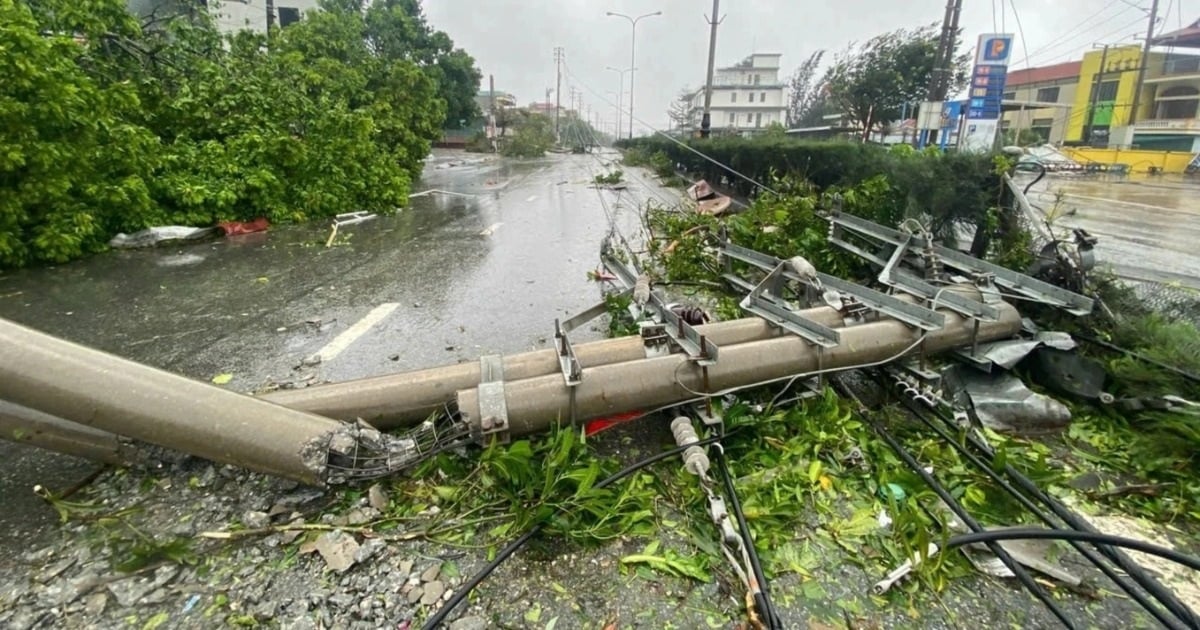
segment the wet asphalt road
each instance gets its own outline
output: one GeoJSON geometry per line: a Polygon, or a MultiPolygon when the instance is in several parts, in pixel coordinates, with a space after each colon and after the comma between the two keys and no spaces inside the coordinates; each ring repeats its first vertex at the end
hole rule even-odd
{"type": "MultiPolygon", "coordinates": [[[[455,192],[420,195],[396,215],[342,228],[333,247],[326,248],[329,224],[315,223],[198,244],[110,253],[60,266],[0,275],[0,317],[128,358],[205,381],[221,373],[234,376],[227,388],[248,392],[304,377],[337,381],[476,359],[482,354],[516,352],[552,343],[554,317],[568,317],[599,301],[600,290],[586,275],[598,266],[598,245],[609,230],[609,216],[631,240],[641,228],[636,209],[645,198],[677,199],[679,194],[644,180],[630,181],[631,191],[595,190],[590,184],[618,155],[553,155],[537,160],[514,161],[457,152],[436,152],[414,192],[432,189],[455,192]],[[325,354],[320,365],[300,371],[293,369],[312,354],[325,354]]],[[[28,489],[39,482],[53,488],[66,487],[95,468],[88,462],[0,442],[0,498],[0,556],[37,536],[37,530],[53,525],[53,515],[28,489]]],[[[583,328],[572,335],[578,339],[600,338],[602,332],[583,328]]]]}
{"type": "MultiPolygon", "coordinates": [[[[1118,276],[1133,280],[1174,283],[1200,291],[1200,184],[1196,178],[1131,176],[1126,178],[1107,179],[1102,176],[1063,176],[1047,177],[1030,191],[1031,202],[1047,213],[1053,213],[1057,204],[1061,215],[1053,224],[1067,228],[1081,228],[1100,238],[1095,250],[1099,265],[1109,265],[1118,276]]],[[[1025,175],[1019,182],[1025,186],[1032,178],[1025,175]]]]}

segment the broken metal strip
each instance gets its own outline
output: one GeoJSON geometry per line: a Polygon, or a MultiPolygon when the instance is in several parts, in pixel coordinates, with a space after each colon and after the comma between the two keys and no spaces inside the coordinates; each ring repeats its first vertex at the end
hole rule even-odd
{"type": "Polygon", "coordinates": [[[583,378],[582,369],[564,329],[560,321],[555,319],[555,344],[562,373],[567,386],[573,387],[581,383],[583,378]]]}
{"type": "Polygon", "coordinates": [[[899,245],[895,247],[891,256],[883,267],[877,278],[879,282],[886,285],[890,285],[890,280],[894,275],[907,251],[913,236],[909,233],[899,245]]]}
{"type": "MultiPolygon", "coordinates": [[[[562,322],[561,326],[563,333],[568,333],[579,328],[588,322],[606,313],[608,308],[608,303],[602,301],[576,314],[562,322]]],[[[620,292],[617,296],[622,296],[632,293],[631,289],[620,292]]]]}
{"type": "MultiPolygon", "coordinates": [[[[1094,303],[1092,299],[1054,285],[939,245],[933,244],[933,250],[944,264],[975,275],[992,274],[998,284],[1032,299],[1060,307],[1075,315],[1085,315],[1091,312],[1094,303]]],[[[926,239],[918,235],[904,233],[852,215],[835,213],[829,219],[837,225],[857,231],[867,236],[886,241],[896,247],[909,240],[913,246],[926,247],[926,239]]]]}
{"type": "MultiPolygon", "coordinates": [[[[943,314],[916,304],[912,304],[867,287],[843,280],[834,276],[818,272],[817,277],[823,286],[827,286],[841,293],[854,297],[859,303],[888,316],[926,331],[938,330],[944,326],[945,318],[943,314]]],[[[779,266],[783,261],[775,257],[730,243],[724,242],[721,246],[722,253],[730,258],[737,259],[768,271],[772,270],[779,266]]],[[[802,281],[800,277],[791,271],[783,270],[783,277],[794,280],[802,281]]]]}
{"type": "MultiPolygon", "coordinates": [[[[649,299],[643,307],[654,312],[664,324],[663,329],[672,340],[692,359],[698,361],[700,365],[710,365],[716,362],[719,352],[715,343],[707,339],[665,305],[657,295],[651,292],[649,299]]],[[[637,281],[638,275],[624,263],[608,253],[601,253],[602,262],[622,283],[627,291],[632,291],[637,281]]],[[[635,313],[635,318],[641,313],[635,313]]]]}
{"type": "Polygon", "coordinates": [[[762,295],[763,291],[781,276],[781,268],[776,268],[740,302],[741,308],[762,318],[770,323],[790,332],[822,348],[831,348],[840,344],[841,337],[838,331],[808,319],[795,312],[787,309],[762,295]]]}

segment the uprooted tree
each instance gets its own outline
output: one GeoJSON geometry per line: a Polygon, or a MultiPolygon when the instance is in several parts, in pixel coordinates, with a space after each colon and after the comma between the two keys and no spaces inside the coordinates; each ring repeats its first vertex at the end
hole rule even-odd
{"type": "Polygon", "coordinates": [[[301,221],[352,210],[388,212],[405,203],[410,184],[448,116],[471,117],[477,75],[470,57],[426,24],[416,3],[397,0],[329,0],[299,23],[265,34],[220,35],[206,11],[156,12],[144,20],[129,13],[123,0],[0,0],[0,98],[0,269],[37,262],[60,262],[103,249],[112,235],[164,224],[204,225],[263,216],[274,222],[301,221]]]}
{"type": "MultiPolygon", "coordinates": [[[[826,74],[824,82],[831,101],[863,127],[865,133],[876,127],[899,120],[904,104],[924,100],[930,83],[938,69],[937,58],[939,32],[936,24],[916,29],[900,29],[877,36],[858,46],[852,46],[838,55],[826,74]]],[[[949,83],[951,94],[966,85],[969,56],[965,54],[952,55],[949,83]]]]}

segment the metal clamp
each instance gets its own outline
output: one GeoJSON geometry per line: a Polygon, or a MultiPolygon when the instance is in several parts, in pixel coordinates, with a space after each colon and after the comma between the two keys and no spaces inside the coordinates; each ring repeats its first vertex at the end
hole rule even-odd
{"type": "Polygon", "coordinates": [[[561,369],[566,385],[572,388],[582,382],[583,375],[581,365],[576,356],[572,346],[562,325],[559,320],[555,318],[555,344],[561,369]]]}
{"type": "Polygon", "coordinates": [[[510,441],[508,416],[503,377],[503,358],[499,355],[485,355],[480,358],[481,381],[477,389],[480,409],[480,425],[482,436],[486,438],[492,435],[499,443],[506,443],[510,441]]]}

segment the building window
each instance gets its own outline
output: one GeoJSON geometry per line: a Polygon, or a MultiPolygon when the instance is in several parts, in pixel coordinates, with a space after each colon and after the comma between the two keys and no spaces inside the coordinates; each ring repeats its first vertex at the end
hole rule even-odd
{"type": "Polygon", "coordinates": [[[746,78],[746,84],[749,85],[753,82],[752,81],[753,77],[747,73],[746,78]]]}
{"type": "Polygon", "coordinates": [[[752,103],[755,102],[755,93],[751,91],[748,95],[748,102],[752,103]]]}
{"type": "MultiPolygon", "coordinates": [[[[1002,96],[1002,100],[1007,100],[1011,101],[1016,99],[1016,91],[1010,91],[1008,92],[1004,92],[1002,96]]],[[[986,94],[986,89],[985,92],[986,94]]]]}
{"type": "Polygon", "coordinates": [[[1105,81],[1099,85],[1098,95],[1096,92],[1096,87],[1093,83],[1093,93],[1097,102],[1110,102],[1116,100],[1119,84],[1119,80],[1105,81]]]}
{"type": "Polygon", "coordinates": [[[756,127],[760,127],[762,123],[762,114],[757,112],[755,120],[755,125],[756,127]]]}
{"type": "Polygon", "coordinates": [[[753,77],[753,84],[755,85],[759,85],[761,81],[761,75],[757,74],[756,73],[753,77]]]}
{"type": "Polygon", "coordinates": [[[753,122],[753,114],[748,113],[746,116],[746,121],[748,124],[753,122]]]}
{"type": "Polygon", "coordinates": [[[1036,100],[1037,102],[1050,103],[1054,103],[1058,102],[1060,88],[1056,86],[1056,87],[1041,88],[1037,90],[1036,100]]]}
{"type": "Polygon", "coordinates": [[[300,9],[291,7],[277,7],[278,16],[278,20],[280,27],[286,27],[301,20],[300,9]]]}
{"type": "Polygon", "coordinates": [[[767,99],[766,98],[766,92],[761,92],[760,95],[760,101],[765,103],[767,99]]]}
{"type": "Polygon", "coordinates": [[[737,91],[731,92],[730,96],[731,98],[730,102],[732,103],[736,103],[737,101],[737,92],[735,92],[737,91]]]}
{"type": "Polygon", "coordinates": [[[736,114],[732,112],[731,111],[728,115],[728,122],[731,126],[732,125],[736,124],[736,114]]]}

